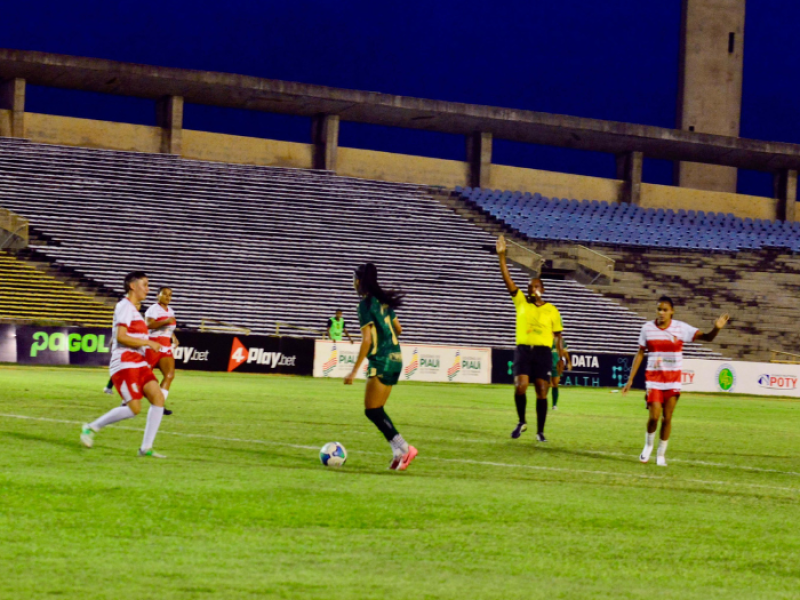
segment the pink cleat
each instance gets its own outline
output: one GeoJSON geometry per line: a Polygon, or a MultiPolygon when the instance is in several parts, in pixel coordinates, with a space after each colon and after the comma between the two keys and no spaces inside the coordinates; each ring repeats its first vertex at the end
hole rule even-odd
{"type": "Polygon", "coordinates": [[[399,464],[396,469],[400,471],[406,470],[411,462],[417,456],[418,452],[416,448],[412,446],[409,446],[409,451],[402,458],[399,464]]]}

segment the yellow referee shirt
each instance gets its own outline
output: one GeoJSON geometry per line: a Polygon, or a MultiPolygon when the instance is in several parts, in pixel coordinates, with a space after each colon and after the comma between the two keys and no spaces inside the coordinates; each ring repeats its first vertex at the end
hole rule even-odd
{"type": "Polygon", "coordinates": [[[516,345],[544,346],[551,348],[554,341],[554,334],[563,331],[562,319],[559,312],[555,306],[548,303],[538,306],[528,300],[523,292],[518,289],[512,297],[516,310],[516,345]]]}

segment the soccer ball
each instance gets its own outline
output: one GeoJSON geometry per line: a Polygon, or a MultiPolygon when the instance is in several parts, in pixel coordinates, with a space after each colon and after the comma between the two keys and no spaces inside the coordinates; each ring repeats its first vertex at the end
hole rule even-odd
{"type": "Polygon", "coordinates": [[[323,465],[331,467],[341,467],[347,461],[347,452],[343,445],[338,442],[328,442],[320,449],[320,460],[323,465]]]}

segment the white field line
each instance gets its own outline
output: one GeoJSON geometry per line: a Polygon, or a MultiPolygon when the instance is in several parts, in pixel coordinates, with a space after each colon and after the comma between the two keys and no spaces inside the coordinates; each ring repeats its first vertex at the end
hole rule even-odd
{"type": "MultiPolygon", "coordinates": [[[[422,455],[420,458],[442,462],[525,470],[577,474],[599,475],[604,476],[665,481],[664,477],[642,474],[613,472],[583,469],[576,469],[484,461],[465,459],[455,459],[427,456],[422,455]]],[[[237,438],[164,431],[159,431],[160,434],[199,439],[276,446],[307,450],[318,450],[317,446],[302,445],[268,440],[237,438]]],[[[670,480],[671,481],[721,486],[735,486],[748,488],[767,489],[794,492],[800,492],[800,488],[783,487],[739,482],[693,479],[670,480]]],[[[10,414],[0,414],[0,418],[25,420],[74,425],[82,425],[80,421],[66,420],[10,414]]],[[[141,428],[114,425],[115,429],[142,432],[141,428]]],[[[629,456],[626,454],[604,453],[595,453],[619,456],[629,456]]],[[[374,452],[359,452],[368,455],[380,455],[374,452]]],[[[716,466],[713,462],[708,464],[716,466]]],[[[769,470],[763,470],[767,472],[774,472],[769,470]]],[[[778,471],[773,471],[777,473],[785,473],[778,471]]]]}

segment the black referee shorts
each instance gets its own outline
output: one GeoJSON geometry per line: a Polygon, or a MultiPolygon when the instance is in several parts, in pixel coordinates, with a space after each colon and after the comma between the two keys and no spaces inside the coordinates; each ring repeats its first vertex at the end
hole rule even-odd
{"type": "Polygon", "coordinates": [[[514,359],[513,372],[514,376],[526,375],[531,380],[540,379],[549,381],[551,377],[553,360],[551,348],[547,346],[539,346],[517,345],[515,350],[514,359]]]}

